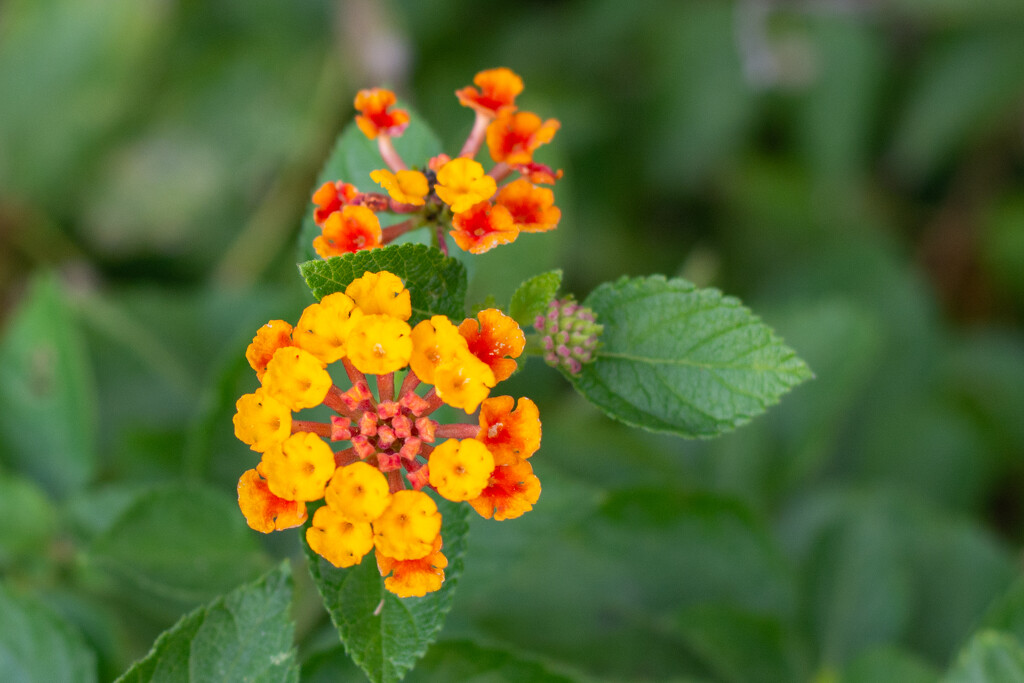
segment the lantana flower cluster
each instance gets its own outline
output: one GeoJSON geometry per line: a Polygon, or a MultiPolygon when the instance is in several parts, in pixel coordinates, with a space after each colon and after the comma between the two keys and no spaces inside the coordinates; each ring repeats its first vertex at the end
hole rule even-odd
{"type": "Polygon", "coordinates": [[[425,161],[420,167],[410,168],[396,150],[391,140],[403,134],[411,121],[407,111],[393,108],[397,99],[393,92],[380,88],[359,91],[355,99],[356,125],[370,140],[376,140],[386,168],[374,170],[368,178],[385,190],[361,191],[349,180],[365,183],[367,179],[340,179],[324,183],[313,195],[314,219],[321,231],[312,244],[322,258],[383,246],[410,230],[423,227],[432,228],[434,244],[447,254],[446,232],[461,249],[478,255],[515,240],[519,234],[554,230],[562,216],[550,188],[563,174],[533,160],[534,151],[552,140],[560,125],[556,119],[543,120],[536,114],[518,109],[514,101],[524,88],[520,77],[505,67],[478,72],[472,85],[455,92],[460,104],[475,111],[475,123],[456,158],[442,154],[425,161]],[[407,219],[382,229],[378,213],[409,215],[407,219]],[[476,158],[485,141],[493,164],[486,170],[476,158]],[[514,173],[515,179],[505,182],[514,173]]]}
{"type": "MultiPolygon", "coordinates": [[[[541,427],[537,406],[528,397],[490,396],[492,389],[515,371],[526,340],[517,323],[497,309],[487,309],[457,324],[440,314],[410,326],[411,296],[398,275],[370,272],[306,308],[295,326],[275,319],[260,328],[245,354],[262,386],[236,401],[235,435],[262,456],[258,466],[243,473],[238,485],[239,505],[251,528],[266,533],[305,524],[308,504],[323,500],[305,533],[310,548],[337,567],[353,567],[373,550],[387,589],[400,597],[421,596],[441,588],[447,560],[443,552],[442,517],[429,490],[453,502],[467,501],[483,518],[512,519],[530,510],[540,496],[540,484],[528,460],[540,447],[541,427]],[[478,416],[473,423],[440,424],[433,416],[444,404],[478,416]],[[301,419],[300,412],[326,406],[327,420],[301,419]],[[335,377],[345,377],[347,389],[335,384],[335,377]]],[[[383,125],[380,118],[367,117],[368,125],[383,125]]]]}

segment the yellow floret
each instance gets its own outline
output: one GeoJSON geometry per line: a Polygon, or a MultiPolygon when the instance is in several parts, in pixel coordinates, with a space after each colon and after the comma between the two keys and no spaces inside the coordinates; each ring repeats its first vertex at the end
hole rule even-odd
{"type": "Polygon", "coordinates": [[[496,182],[493,177],[486,175],[482,165],[474,160],[459,157],[448,162],[437,171],[437,183],[434,191],[440,199],[450,206],[453,213],[462,213],[474,205],[489,199],[493,196],[496,190],[496,182]]]}
{"type": "Polygon", "coordinates": [[[345,341],[354,323],[363,315],[349,296],[340,292],[325,296],[319,303],[312,304],[306,308],[292,333],[296,345],[312,354],[323,363],[329,364],[341,359],[345,354],[345,341]]]}
{"type": "Polygon", "coordinates": [[[378,518],[389,505],[391,497],[386,477],[376,468],[364,462],[356,462],[336,470],[326,490],[325,499],[327,505],[351,520],[358,522],[371,522],[378,518]]]}
{"type": "Polygon", "coordinates": [[[363,276],[352,281],[345,290],[346,294],[353,299],[363,313],[388,315],[407,321],[411,316],[411,303],[410,294],[398,276],[386,271],[375,273],[367,271],[363,276]]]}
{"type": "Polygon", "coordinates": [[[250,446],[253,451],[264,452],[273,445],[283,442],[291,433],[292,415],[287,407],[272,397],[261,387],[251,394],[245,394],[236,401],[236,413],[233,419],[235,434],[238,439],[250,446]]]}
{"type": "Polygon", "coordinates": [[[322,498],[328,482],[335,470],[334,454],[328,445],[312,432],[297,432],[279,445],[275,445],[265,452],[258,468],[259,473],[266,478],[271,492],[281,498],[294,501],[312,501],[322,498]]]}
{"type": "Polygon", "coordinates": [[[432,550],[434,539],[440,531],[442,519],[435,502],[424,492],[411,490],[402,490],[393,494],[390,505],[373,524],[375,545],[382,554],[396,560],[409,560],[422,558],[432,550]]]}
{"type": "Polygon", "coordinates": [[[439,494],[451,501],[458,502],[474,499],[480,496],[495,466],[493,457],[485,445],[476,439],[469,438],[461,441],[450,439],[439,446],[431,453],[429,460],[429,480],[439,494]]]}
{"type": "Polygon", "coordinates": [[[328,506],[323,506],[314,513],[311,527],[306,530],[306,538],[310,548],[337,567],[342,568],[353,566],[359,563],[362,559],[373,547],[373,534],[370,524],[365,522],[352,522],[328,506]]]}
{"type": "Polygon", "coordinates": [[[496,384],[493,372],[488,365],[467,351],[459,354],[454,359],[438,366],[435,372],[435,388],[438,396],[447,404],[464,410],[468,414],[474,412],[482,401],[488,397],[490,389],[496,384]]]}
{"type": "Polygon", "coordinates": [[[392,199],[398,202],[422,207],[425,203],[425,198],[429,191],[429,185],[426,177],[422,172],[411,170],[399,170],[396,174],[387,169],[373,170],[370,174],[371,179],[383,187],[392,199]]]}
{"type": "Polygon", "coordinates": [[[279,348],[268,364],[263,380],[263,386],[267,394],[276,399],[293,411],[316,406],[322,402],[332,384],[332,380],[320,360],[307,351],[296,347],[279,348]]]}
{"type": "Polygon", "coordinates": [[[347,342],[347,354],[352,363],[360,372],[381,375],[404,368],[409,362],[412,351],[411,330],[407,323],[391,315],[364,315],[353,327],[347,342]]]}
{"type": "Polygon", "coordinates": [[[444,315],[436,315],[427,320],[422,321],[413,328],[411,337],[413,348],[410,360],[410,366],[420,380],[431,384],[435,383],[435,371],[438,366],[455,358],[461,352],[468,352],[468,345],[456,326],[444,315]]]}

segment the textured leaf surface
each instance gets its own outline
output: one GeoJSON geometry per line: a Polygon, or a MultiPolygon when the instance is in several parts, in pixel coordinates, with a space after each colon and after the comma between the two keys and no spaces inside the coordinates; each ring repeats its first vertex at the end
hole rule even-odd
{"type": "MultiPolygon", "coordinates": [[[[369,140],[354,124],[349,124],[338,137],[334,147],[309,196],[325,182],[342,180],[353,184],[362,192],[380,192],[384,191],[368,177],[371,171],[387,167],[379,153],[376,141],[369,140]]],[[[423,168],[429,158],[442,152],[440,140],[415,112],[409,111],[413,120],[402,136],[392,139],[396,149],[409,166],[423,168]]],[[[321,233],[313,219],[313,206],[310,202],[302,222],[298,247],[298,261],[304,261],[319,258],[312,246],[313,239],[321,233]]],[[[385,226],[404,220],[404,216],[380,213],[381,225],[385,226]]],[[[406,105],[399,103],[400,108],[408,110],[406,105]]]]}
{"type": "Polygon", "coordinates": [[[357,566],[346,569],[338,569],[316,554],[303,542],[311,573],[348,654],[364,671],[370,680],[378,683],[400,680],[425,653],[428,647],[436,638],[451,607],[455,587],[462,572],[467,530],[467,506],[441,500],[438,505],[443,517],[443,552],[449,560],[444,584],[440,590],[420,598],[399,598],[386,590],[372,553],[357,566]]]}
{"type": "Polygon", "coordinates": [[[544,312],[549,304],[556,296],[562,280],[563,271],[559,269],[537,275],[523,282],[513,294],[509,306],[509,315],[517,321],[521,327],[531,326],[536,316],[544,312]]]}
{"type": "Polygon", "coordinates": [[[63,496],[80,489],[92,476],[96,462],[96,434],[95,389],[83,343],[59,285],[53,277],[42,277],[36,280],[23,304],[10,323],[5,337],[0,345],[0,460],[38,481],[50,494],[63,496]]]}
{"type": "Polygon", "coordinates": [[[33,683],[47,681],[77,683],[88,683],[96,680],[96,663],[93,654],[86,646],[80,634],[65,622],[34,601],[14,596],[0,583],[0,675],[4,683],[33,683]]]}
{"type": "Polygon", "coordinates": [[[1012,683],[1024,680],[1024,648],[1019,640],[1010,635],[993,631],[983,631],[972,638],[959,656],[955,666],[944,679],[944,683],[1012,683]]]}
{"type": "Polygon", "coordinates": [[[289,614],[292,592],[291,566],[286,561],[256,582],[238,588],[209,604],[190,613],[157,639],[151,652],[135,664],[118,680],[124,683],[160,681],[188,681],[192,683],[234,681],[277,683],[281,681],[299,681],[293,646],[294,625],[289,614]]]}
{"type": "Polygon", "coordinates": [[[464,317],[467,280],[464,266],[454,258],[446,257],[438,250],[424,245],[405,244],[364,251],[324,260],[313,260],[299,265],[300,271],[310,289],[318,299],[335,292],[344,291],[348,284],[368,271],[374,272],[389,271],[401,277],[410,291],[413,313],[411,324],[438,314],[446,315],[458,322],[464,317]]]}
{"type": "Polygon", "coordinates": [[[716,289],[699,289],[685,280],[653,276],[602,284],[584,302],[596,311],[604,330],[597,360],[585,366],[581,374],[570,379],[586,398],[612,417],[637,427],[689,437],[710,437],[733,429],[777,402],[782,393],[812,376],[806,364],[767,327],[735,298],[724,296],[716,289]]]}

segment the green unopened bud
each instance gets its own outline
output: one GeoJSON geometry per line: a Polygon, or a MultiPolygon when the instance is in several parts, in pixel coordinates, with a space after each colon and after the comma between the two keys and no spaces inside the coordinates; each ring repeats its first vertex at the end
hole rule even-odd
{"type": "Polygon", "coordinates": [[[582,306],[571,299],[551,301],[546,313],[537,316],[533,326],[541,333],[545,361],[551,366],[562,369],[574,375],[581,371],[583,364],[594,361],[603,326],[596,323],[596,315],[593,310],[582,306]]]}

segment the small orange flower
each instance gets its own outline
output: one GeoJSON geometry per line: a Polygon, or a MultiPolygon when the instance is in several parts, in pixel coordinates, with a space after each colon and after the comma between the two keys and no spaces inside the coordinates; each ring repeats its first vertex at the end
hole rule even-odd
{"type": "Polygon", "coordinates": [[[376,558],[381,576],[392,575],[385,579],[385,588],[399,597],[421,597],[428,593],[439,589],[445,578],[444,570],[448,564],[447,558],[440,551],[443,539],[439,533],[434,541],[431,552],[422,558],[411,560],[398,560],[386,556],[377,549],[376,558]]]}
{"type": "Polygon", "coordinates": [[[539,498],[541,490],[540,481],[533,473],[530,463],[524,459],[509,465],[501,465],[495,468],[482,494],[469,502],[480,515],[488,520],[492,517],[498,521],[516,518],[529,511],[539,498]]]}
{"type": "Polygon", "coordinates": [[[541,440],[541,425],[538,408],[531,399],[524,397],[519,398],[518,408],[513,411],[514,400],[510,395],[485,399],[482,403],[479,420],[480,430],[476,438],[485,445],[492,454],[497,465],[508,465],[530,457],[539,449],[541,440]]]}
{"type": "Polygon", "coordinates": [[[545,164],[535,162],[531,162],[527,164],[519,164],[514,167],[521,175],[532,183],[539,184],[554,185],[556,181],[562,178],[564,172],[560,169],[555,171],[545,164]]]}
{"type": "Polygon", "coordinates": [[[515,371],[517,364],[514,359],[521,355],[525,347],[525,337],[521,329],[514,319],[505,315],[499,309],[487,309],[480,311],[477,319],[468,318],[459,325],[459,333],[466,339],[470,352],[490,367],[497,382],[505,380],[515,371]]]}
{"type": "Polygon", "coordinates": [[[317,226],[322,226],[325,220],[333,213],[352,201],[359,192],[354,185],[340,181],[324,183],[313,195],[312,200],[317,206],[314,212],[314,219],[317,226]]]}
{"type": "Polygon", "coordinates": [[[458,214],[464,212],[477,203],[488,200],[493,196],[496,190],[496,180],[484,172],[483,166],[474,160],[465,158],[456,158],[445,163],[437,172],[437,182],[435,186],[435,192],[440,199],[450,206],[453,213],[458,214]]]}
{"type": "Polygon", "coordinates": [[[380,88],[374,88],[359,91],[355,99],[354,106],[361,113],[356,118],[356,122],[361,131],[370,139],[374,139],[379,135],[385,135],[393,137],[400,136],[408,125],[410,120],[408,112],[397,109],[389,112],[388,108],[395,104],[397,96],[391,91],[380,88]]]}
{"type": "Polygon", "coordinates": [[[276,351],[280,348],[294,345],[291,336],[293,328],[287,321],[277,320],[271,320],[260,328],[246,352],[246,357],[250,365],[256,372],[258,379],[262,380],[268,364],[276,351]]]}
{"type": "Polygon", "coordinates": [[[495,200],[497,204],[505,206],[509,211],[517,228],[522,232],[544,232],[556,228],[562,213],[559,208],[554,206],[554,193],[550,189],[535,186],[525,179],[520,178],[501,188],[495,200]]]}
{"type": "Polygon", "coordinates": [[[486,134],[487,143],[493,160],[497,162],[503,162],[513,165],[531,164],[533,152],[539,147],[551,141],[561,124],[553,118],[543,122],[537,115],[530,112],[504,112],[488,126],[486,134]]]}
{"type": "Polygon", "coordinates": [[[365,206],[347,205],[327,218],[323,226],[323,234],[314,239],[313,244],[315,250],[323,259],[381,246],[382,234],[379,220],[375,214],[365,206]]]}
{"type": "Polygon", "coordinates": [[[274,495],[269,489],[267,483],[255,469],[250,469],[243,474],[238,483],[237,489],[239,506],[250,527],[262,533],[269,533],[273,531],[299,526],[305,522],[307,517],[306,505],[302,502],[287,500],[274,495]]]}
{"type": "Polygon", "coordinates": [[[514,101],[517,95],[522,92],[524,86],[521,78],[509,69],[502,67],[479,72],[474,78],[474,82],[480,89],[469,86],[455,92],[461,105],[469,107],[480,113],[493,117],[506,110],[514,111],[515,107],[514,101]]]}
{"type": "Polygon", "coordinates": [[[499,245],[514,242],[519,232],[513,222],[512,215],[504,206],[492,205],[486,200],[472,206],[465,211],[454,216],[453,221],[454,230],[449,233],[462,250],[477,254],[482,254],[499,245]]]}

